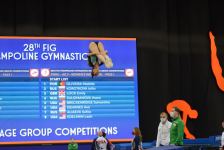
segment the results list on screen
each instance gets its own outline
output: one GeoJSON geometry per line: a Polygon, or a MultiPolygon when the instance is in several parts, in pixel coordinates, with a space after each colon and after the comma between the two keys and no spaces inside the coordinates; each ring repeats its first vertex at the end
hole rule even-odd
{"type": "Polygon", "coordinates": [[[66,119],[112,117],[126,117],[135,115],[135,87],[133,71],[132,69],[108,70],[102,70],[99,76],[92,78],[90,70],[61,70],[39,69],[31,69],[27,70],[0,70],[0,118],[3,119],[66,119]]]}

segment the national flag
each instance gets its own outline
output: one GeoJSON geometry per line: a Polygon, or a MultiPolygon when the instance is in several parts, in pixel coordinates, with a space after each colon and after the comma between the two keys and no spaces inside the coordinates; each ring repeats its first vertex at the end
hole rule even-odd
{"type": "Polygon", "coordinates": [[[59,96],[65,96],[65,90],[60,90],[59,92],[59,96]]]}
{"type": "Polygon", "coordinates": [[[65,86],[66,84],[66,82],[64,81],[60,81],[59,83],[58,81],[58,86],[65,86]]]}
{"type": "Polygon", "coordinates": [[[66,89],[65,86],[58,86],[58,90],[60,91],[61,90],[65,90],[66,89]]]}
{"type": "Polygon", "coordinates": [[[66,100],[66,96],[59,96],[59,100],[66,100]]]}
{"type": "Polygon", "coordinates": [[[59,105],[59,112],[61,113],[62,112],[66,112],[66,106],[64,105],[59,105]]]}
{"type": "Polygon", "coordinates": [[[65,106],[66,105],[66,101],[65,100],[61,100],[59,103],[60,106],[65,106]]]}
{"type": "Polygon", "coordinates": [[[66,119],[66,112],[61,112],[59,118],[60,119],[66,119]]]}

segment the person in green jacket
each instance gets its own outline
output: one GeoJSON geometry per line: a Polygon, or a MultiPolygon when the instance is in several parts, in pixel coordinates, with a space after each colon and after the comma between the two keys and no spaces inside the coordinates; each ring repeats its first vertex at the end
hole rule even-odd
{"type": "Polygon", "coordinates": [[[170,145],[182,146],[183,145],[184,131],[184,123],[181,118],[180,115],[181,110],[179,108],[175,107],[174,107],[170,113],[170,115],[173,121],[172,124],[170,131],[170,145]]]}
{"type": "Polygon", "coordinates": [[[78,144],[74,141],[73,137],[68,145],[68,150],[78,150],[78,144]]]}

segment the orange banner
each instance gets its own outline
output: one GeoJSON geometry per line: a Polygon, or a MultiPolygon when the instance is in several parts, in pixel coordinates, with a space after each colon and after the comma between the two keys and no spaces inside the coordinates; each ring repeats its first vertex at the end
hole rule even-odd
{"type": "Polygon", "coordinates": [[[217,54],[217,48],[215,42],[215,38],[212,33],[213,32],[209,32],[210,41],[211,51],[211,64],[212,70],[219,88],[223,91],[224,91],[224,77],[222,75],[222,69],[220,64],[219,61],[217,54]]]}
{"type": "Polygon", "coordinates": [[[184,128],[184,132],[186,136],[187,139],[195,139],[195,136],[191,133],[190,132],[187,127],[187,121],[188,117],[192,119],[196,119],[198,118],[198,114],[197,110],[193,110],[190,105],[191,104],[189,104],[184,100],[174,100],[168,104],[167,107],[167,112],[171,112],[173,107],[178,107],[183,113],[183,115],[181,117],[183,121],[185,126],[184,128]]]}

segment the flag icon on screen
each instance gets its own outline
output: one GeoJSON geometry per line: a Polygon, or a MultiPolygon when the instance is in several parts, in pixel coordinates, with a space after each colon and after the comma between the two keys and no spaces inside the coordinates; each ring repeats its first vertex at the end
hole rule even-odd
{"type": "Polygon", "coordinates": [[[65,86],[58,86],[58,89],[61,90],[65,90],[65,86]]]}
{"type": "Polygon", "coordinates": [[[64,101],[62,100],[66,100],[66,97],[64,96],[60,96],[59,94],[59,100],[64,101]]]}
{"type": "Polygon", "coordinates": [[[59,96],[65,96],[65,90],[59,90],[59,96]]]}
{"type": "Polygon", "coordinates": [[[64,100],[62,100],[59,102],[59,106],[65,106],[66,105],[66,101],[64,100]]]}
{"type": "Polygon", "coordinates": [[[66,112],[61,112],[59,118],[60,119],[66,119],[66,112]]]}
{"type": "Polygon", "coordinates": [[[65,86],[66,84],[65,83],[67,82],[63,81],[60,81],[58,84],[58,86],[65,86]]]}
{"type": "Polygon", "coordinates": [[[66,106],[64,105],[59,105],[59,111],[60,113],[65,112],[66,112],[66,106]]]}

